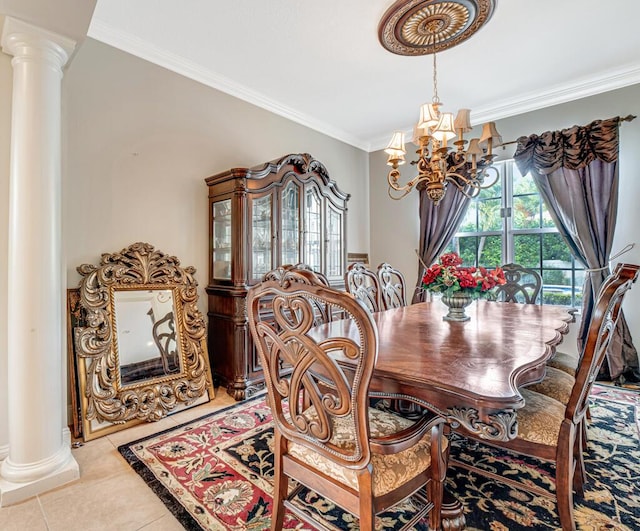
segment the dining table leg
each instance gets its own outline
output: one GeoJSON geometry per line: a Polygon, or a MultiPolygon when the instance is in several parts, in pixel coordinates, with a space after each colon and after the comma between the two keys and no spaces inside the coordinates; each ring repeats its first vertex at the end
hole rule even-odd
{"type": "Polygon", "coordinates": [[[443,501],[441,514],[443,531],[463,531],[466,527],[466,522],[462,503],[445,488],[443,495],[443,501]]]}

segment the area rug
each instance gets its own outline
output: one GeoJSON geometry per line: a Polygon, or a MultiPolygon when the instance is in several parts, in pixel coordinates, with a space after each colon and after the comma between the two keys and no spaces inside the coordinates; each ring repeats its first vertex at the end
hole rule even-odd
{"type": "MultiPolygon", "coordinates": [[[[272,503],[273,435],[271,415],[262,395],[196,420],[120,447],[121,454],[187,530],[269,530],[272,503]]],[[[614,394],[596,385],[592,400],[588,450],[585,457],[588,480],[584,499],[575,498],[575,518],[579,530],[640,530],[640,452],[638,414],[640,403],[637,393],[616,389],[614,394]]],[[[447,486],[464,504],[467,530],[509,531],[529,529],[554,530],[560,528],[554,500],[521,490],[453,466],[447,473],[447,486]]],[[[462,463],[471,463],[495,474],[553,490],[553,470],[551,465],[454,437],[452,443],[452,458],[462,463]]],[[[303,490],[295,502],[312,517],[321,519],[325,526],[335,530],[358,529],[357,519],[311,492],[303,490]]],[[[379,516],[377,522],[378,529],[399,529],[415,509],[411,500],[379,516]]],[[[284,522],[284,529],[309,529],[288,512],[284,522]]],[[[427,522],[421,522],[414,528],[418,531],[428,530],[427,522]]]]}

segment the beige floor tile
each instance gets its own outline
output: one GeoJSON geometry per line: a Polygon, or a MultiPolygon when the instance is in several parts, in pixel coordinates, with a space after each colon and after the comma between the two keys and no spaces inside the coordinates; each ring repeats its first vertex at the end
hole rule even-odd
{"type": "Polygon", "coordinates": [[[103,481],[89,484],[78,482],[66,488],[56,490],[39,496],[43,512],[50,531],[132,531],[137,530],[150,523],[170,514],[164,505],[138,475],[132,472],[117,475],[103,481]]]}
{"type": "Polygon", "coordinates": [[[178,424],[182,424],[206,415],[237,403],[230,395],[223,391],[217,391],[216,397],[211,401],[172,415],[172,417],[178,424]]]}
{"type": "Polygon", "coordinates": [[[173,418],[173,416],[168,416],[157,422],[146,422],[106,436],[109,441],[117,448],[121,445],[134,441],[176,426],[177,422],[173,418]]]}
{"type": "Polygon", "coordinates": [[[146,525],[139,530],[141,531],[184,531],[184,527],[170,514],[165,516],[146,525]]]}
{"type": "Polygon", "coordinates": [[[127,463],[122,458],[113,444],[106,436],[83,444],[82,446],[72,449],[72,453],[80,467],[80,481],[84,482],[97,481],[102,481],[114,475],[121,474],[131,470],[127,463]]]}
{"type": "Polygon", "coordinates": [[[37,498],[32,498],[21,503],[7,507],[0,508],[0,529],[3,531],[47,531],[47,525],[39,502],[37,498]]]}
{"type": "Polygon", "coordinates": [[[71,451],[80,467],[81,476],[79,480],[11,507],[0,508],[0,531],[132,531],[136,530],[153,531],[179,531],[183,528],[154,493],[124,460],[117,450],[117,446],[151,435],[235,404],[235,400],[222,389],[217,389],[214,400],[171,415],[155,423],[144,423],[88,442],[71,451]]]}

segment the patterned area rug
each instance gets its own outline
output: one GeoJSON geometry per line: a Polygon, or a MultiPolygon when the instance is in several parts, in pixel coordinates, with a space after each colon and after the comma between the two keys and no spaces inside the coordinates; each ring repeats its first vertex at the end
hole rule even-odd
{"type": "MultiPolygon", "coordinates": [[[[120,452],[187,530],[268,530],[270,524],[273,463],[272,449],[273,433],[270,411],[266,406],[263,397],[258,397],[183,425],[120,447],[120,452]]],[[[588,479],[584,499],[575,498],[575,516],[578,530],[640,530],[640,460],[639,425],[640,394],[596,385],[593,394],[588,452],[585,456],[588,479]]],[[[512,531],[523,529],[556,530],[559,525],[554,501],[495,481],[454,466],[447,473],[447,486],[464,504],[468,530],[512,531]]],[[[500,476],[515,478],[548,489],[553,487],[553,470],[550,465],[454,437],[451,457],[462,463],[472,463],[500,476]]],[[[311,492],[303,490],[295,502],[313,517],[320,518],[331,529],[342,530],[358,529],[357,519],[311,492]]],[[[414,510],[413,501],[409,501],[378,517],[377,526],[381,529],[399,529],[414,510]]],[[[285,529],[308,529],[288,512],[284,524],[285,529]]],[[[421,522],[415,530],[428,530],[427,522],[421,522]]]]}

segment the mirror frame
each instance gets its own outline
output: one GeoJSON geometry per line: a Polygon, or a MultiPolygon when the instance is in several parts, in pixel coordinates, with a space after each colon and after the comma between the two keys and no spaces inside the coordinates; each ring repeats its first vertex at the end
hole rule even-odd
{"type": "Polygon", "coordinates": [[[83,438],[87,441],[144,421],[158,421],[175,409],[192,404],[208,392],[210,401],[214,395],[206,343],[206,325],[202,314],[197,307],[197,282],[194,278],[195,268],[190,266],[183,268],[176,257],[167,255],[147,243],[137,242],[115,254],[102,254],[100,265],[84,264],[76,268],[82,277],[80,284],[80,303],[86,314],[86,326],[75,330],[75,348],[77,357],[81,399],[83,438]],[[121,386],[118,350],[114,292],[132,290],[170,290],[173,295],[175,327],[179,343],[182,369],[179,373],[155,377],[121,386]],[[95,423],[106,425],[96,428],[95,423]]]}

